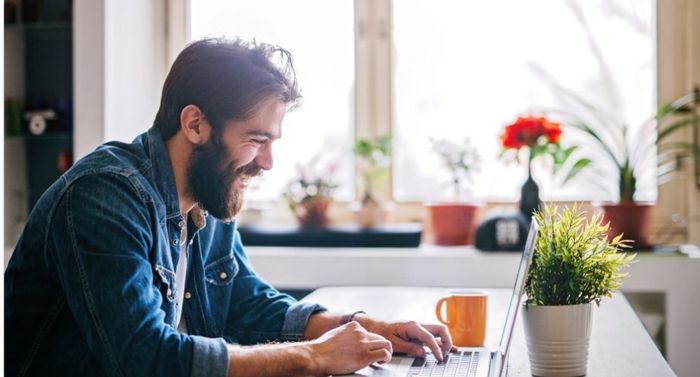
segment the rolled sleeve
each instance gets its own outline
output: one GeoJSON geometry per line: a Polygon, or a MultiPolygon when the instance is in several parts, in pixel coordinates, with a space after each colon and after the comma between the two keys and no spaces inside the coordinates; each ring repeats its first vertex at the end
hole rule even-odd
{"type": "Polygon", "coordinates": [[[315,313],[328,310],[326,308],[318,304],[307,303],[303,302],[296,302],[289,307],[286,312],[285,318],[281,332],[281,340],[286,341],[299,341],[303,340],[304,332],[310,316],[315,313]]]}
{"type": "Polygon", "coordinates": [[[221,338],[209,338],[192,335],[193,345],[193,355],[191,377],[226,377],[228,373],[229,359],[225,341],[221,338]]]}

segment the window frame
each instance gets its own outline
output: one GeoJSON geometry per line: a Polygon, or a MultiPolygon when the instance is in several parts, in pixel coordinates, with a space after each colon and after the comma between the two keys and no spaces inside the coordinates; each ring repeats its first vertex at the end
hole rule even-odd
{"type": "MultiPolygon", "coordinates": [[[[392,85],[392,0],[355,0],[355,72],[356,80],[355,103],[355,127],[354,132],[356,137],[372,137],[393,132],[394,115],[392,85]]],[[[656,0],[657,54],[657,102],[663,103],[691,90],[694,80],[700,80],[699,66],[700,38],[692,37],[699,27],[693,23],[692,19],[700,19],[700,6],[689,0],[656,0]]],[[[700,203],[699,190],[689,191],[694,188],[693,169],[691,165],[684,174],[688,179],[675,180],[659,187],[657,202],[665,203],[656,214],[654,223],[658,226],[661,219],[668,219],[673,213],[698,216],[689,209],[692,203],[700,203]]],[[[167,19],[166,28],[168,64],[172,62],[177,54],[186,44],[189,39],[189,22],[190,0],[166,0],[167,19]]],[[[424,209],[421,202],[395,202],[393,221],[412,221],[424,219],[424,209]]],[[[390,171],[390,178],[376,188],[380,200],[393,201],[393,171],[390,171]]],[[[337,203],[333,213],[339,222],[350,222],[352,218],[349,203],[337,203]]],[[[288,210],[281,204],[271,209],[272,215],[265,217],[271,220],[289,221],[292,215],[285,216],[281,213],[288,210]]],[[[498,205],[516,205],[515,201],[489,201],[483,210],[498,205]]],[[[695,223],[695,238],[700,237],[700,221],[690,219],[695,223]]],[[[679,138],[691,137],[689,129],[686,134],[678,134],[679,138]]],[[[356,184],[356,196],[360,196],[356,184]]],[[[360,176],[356,170],[356,179],[360,176]]]]}

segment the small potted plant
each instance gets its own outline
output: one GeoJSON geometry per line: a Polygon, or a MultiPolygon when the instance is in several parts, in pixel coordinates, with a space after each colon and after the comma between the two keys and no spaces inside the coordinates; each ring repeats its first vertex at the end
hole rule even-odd
{"type": "Polygon", "coordinates": [[[362,178],[361,183],[361,199],[359,205],[355,210],[356,222],[363,228],[370,228],[385,221],[387,210],[380,202],[374,190],[378,182],[386,178],[388,174],[389,166],[391,162],[391,136],[385,135],[375,138],[358,138],[355,143],[353,151],[357,158],[358,169],[361,173],[362,178]]]}
{"type": "Polygon", "coordinates": [[[467,137],[460,143],[442,139],[431,139],[432,149],[438,156],[443,167],[449,173],[450,179],[448,183],[452,198],[449,202],[427,204],[435,243],[439,245],[464,245],[472,243],[474,224],[478,206],[465,201],[468,195],[468,185],[471,181],[474,173],[478,168],[481,160],[476,150],[467,137]]]}
{"type": "Polygon", "coordinates": [[[569,111],[549,110],[549,113],[560,118],[563,125],[579,131],[590,142],[584,146],[588,152],[606,157],[591,164],[603,172],[600,179],[596,179],[613,199],[602,205],[605,221],[610,223],[612,234],[624,233],[625,238],[633,242],[634,248],[646,248],[651,246],[650,233],[650,223],[653,204],[637,200],[637,195],[640,187],[646,188],[669,181],[672,175],[685,165],[685,161],[700,155],[700,146],[696,143],[670,141],[670,136],[683,129],[693,128],[700,133],[700,115],[696,112],[700,105],[700,90],[696,90],[658,108],[657,112],[643,123],[638,133],[631,133],[623,120],[596,107],[574,93],[560,86],[555,86],[564,97],[570,99],[578,110],[569,111]],[[661,151],[658,155],[648,152],[657,148],[661,151]]]}
{"type": "Polygon", "coordinates": [[[305,165],[297,164],[296,168],[297,172],[297,177],[289,181],[283,194],[290,209],[297,219],[301,227],[306,228],[322,228],[328,226],[330,222],[328,215],[328,209],[333,200],[332,194],[338,186],[333,180],[333,176],[335,171],[335,164],[331,164],[322,168],[319,167],[319,160],[318,156],[305,165]]]}
{"type": "Polygon", "coordinates": [[[619,288],[626,274],[619,270],[629,265],[636,255],[627,253],[620,253],[621,249],[629,247],[620,234],[608,239],[609,226],[602,224],[599,216],[594,215],[588,222],[584,213],[575,205],[558,212],[555,206],[546,206],[534,215],[539,227],[539,235],[526,282],[526,299],[524,303],[523,318],[532,374],[539,376],[581,376],[586,374],[588,347],[591,331],[594,303],[599,306],[603,297],[611,297],[613,291],[619,288]]]}

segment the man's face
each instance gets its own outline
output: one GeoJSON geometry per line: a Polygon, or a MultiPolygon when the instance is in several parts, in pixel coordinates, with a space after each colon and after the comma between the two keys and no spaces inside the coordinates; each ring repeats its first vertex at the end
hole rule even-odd
{"type": "Polygon", "coordinates": [[[270,99],[258,105],[251,118],[243,121],[231,121],[218,128],[219,132],[212,130],[209,140],[204,144],[193,149],[187,176],[189,190],[193,198],[201,208],[207,211],[213,216],[224,221],[230,221],[241,211],[243,203],[243,194],[251,178],[261,174],[263,170],[270,170],[273,164],[271,152],[272,142],[281,137],[281,123],[286,112],[285,104],[276,99],[270,99]]]}

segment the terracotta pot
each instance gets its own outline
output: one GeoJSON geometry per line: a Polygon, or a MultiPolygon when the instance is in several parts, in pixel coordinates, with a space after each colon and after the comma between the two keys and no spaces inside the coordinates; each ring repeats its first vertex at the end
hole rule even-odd
{"type": "Polygon", "coordinates": [[[602,205],[603,211],[603,223],[610,223],[609,239],[611,239],[622,233],[624,238],[635,242],[632,245],[635,249],[651,247],[650,237],[650,231],[651,213],[654,206],[650,204],[628,203],[624,202],[615,204],[610,203],[602,205]]]}
{"type": "Polygon", "coordinates": [[[331,200],[328,198],[323,197],[315,199],[304,201],[301,203],[295,205],[294,212],[301,227],[306,228],[320,228],[327,227],[330,222],[327,213],[331,200]]]}
{"type": "Polygon", "coordinates": [[[427,206],[429,210],[431,220],[432,232],[434,236],[434,243],[438,245],[465,245],[473,243],[473,230],[478,206],[469,204],[455,203],[446,203],[444,204],[432,204],[427,206]]]}
{"type": "Polygon", "coordinates": [[[365,229],[369,229],[385,223],[387,216],[387,210],[383,206],[376,204],[365,205],[359,204],[353,210],[355,220],[359,227],[365,229]]]}

